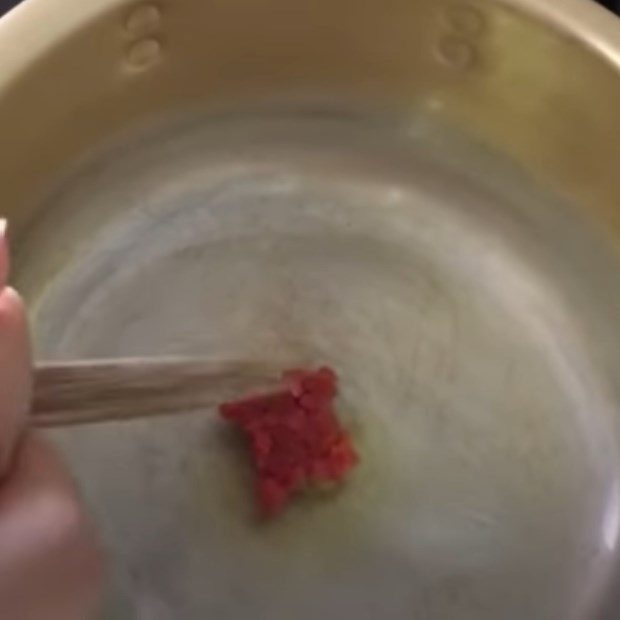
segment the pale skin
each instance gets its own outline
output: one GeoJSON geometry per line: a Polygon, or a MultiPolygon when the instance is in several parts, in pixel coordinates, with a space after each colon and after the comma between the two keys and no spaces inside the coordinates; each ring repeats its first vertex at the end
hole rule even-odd
{"type": "Polygon", "coordinates": [[[48,443],[29,428],[28,421],[31,393],[31,361],[28,330],[23,303],[18,294],[7,285],[9,265],[5,223],[0,220],[0,618],[26,620],[86,620],[95,617],[99,597],[102,569],[98,543],[93,525],[84,508],[71,477],[60,458],[48,443]]]}

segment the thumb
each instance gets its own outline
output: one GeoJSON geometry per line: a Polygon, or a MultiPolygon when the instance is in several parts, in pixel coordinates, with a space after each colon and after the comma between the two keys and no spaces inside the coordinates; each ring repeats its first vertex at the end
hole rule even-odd
{"type": "Polygon", "coordinates": [[[14,290],[5,286],[8,269],[8,255],[5,231],[6,227],[4,222],[0,219],[0,477],[5,473],[13,456],[15,445],[26,424],[31,394],[31,365],[28,329],[25,310],[21,298],[14,290]]]}

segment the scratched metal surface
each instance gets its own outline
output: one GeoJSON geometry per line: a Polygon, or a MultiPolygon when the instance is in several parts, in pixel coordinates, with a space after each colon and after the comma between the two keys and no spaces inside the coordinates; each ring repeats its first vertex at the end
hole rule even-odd
{"type": "Polygon", "coordinates": [[[618,530],[618,485],[608,368],[598,346],[615,326],[605,310],[618,301],[617,266],[600,233],[493,153],[483,151],[427,116],[400,118],[346,110],[332,113],[292,108],[215,117],[168,119],[89,154],[46,198],[45,213],[21,242],[22,254],[37,248],[17,278],[32,304],[39,356],[59,358],[164,354],[289,356],[302,362],[333,364],[342,378],[341,415],[361,448],[362,464],[347,486],[332,497],[304,499],[275,524],[258,524],[252,509],[251,479],[241,446],[223,430],[215,412],[197,412],[157,422],[134,422],[55,432],[53,436],[72,463],[101,525],[114,569],[107,602],[106,618],[331,619],[540,620],[584,618],[610,577],[618,530]]]}

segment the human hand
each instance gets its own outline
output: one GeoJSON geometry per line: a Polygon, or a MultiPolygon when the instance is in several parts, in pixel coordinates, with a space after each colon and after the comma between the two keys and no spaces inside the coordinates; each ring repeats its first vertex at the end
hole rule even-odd
{"type": "Polygon", "coordinates": [[[4,222],[0,220],[0,618],[8,620],[85,620],[93,617],[97,606],[102,572],[94,528],[83,509],[70,475],[52,448],[28,428],[27,421],[31,395],[31,367],[27,325],[23,304],[17,293],[6,285],[8,270],[8,255],[4,222]]]}

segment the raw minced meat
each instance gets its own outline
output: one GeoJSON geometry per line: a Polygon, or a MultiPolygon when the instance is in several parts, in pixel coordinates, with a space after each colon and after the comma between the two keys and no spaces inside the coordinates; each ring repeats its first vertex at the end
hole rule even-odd
{"type": "Polygon", "coordinates": [[[337,375],[332,369],[325,367],[316,370],[294,370],[283,373],[282,389],[273,393],[255,396],[221,405],[220,410],[222,416],[242,430],[248,439],[256,474],[257,499],[261,513],[267,517],[274,517],[281,513],[295,494],[308,486],[340,482],[358,462],[358,456],[350,437],[340,423],[334,411],[334,400],[337,394],[337,375]]]}

